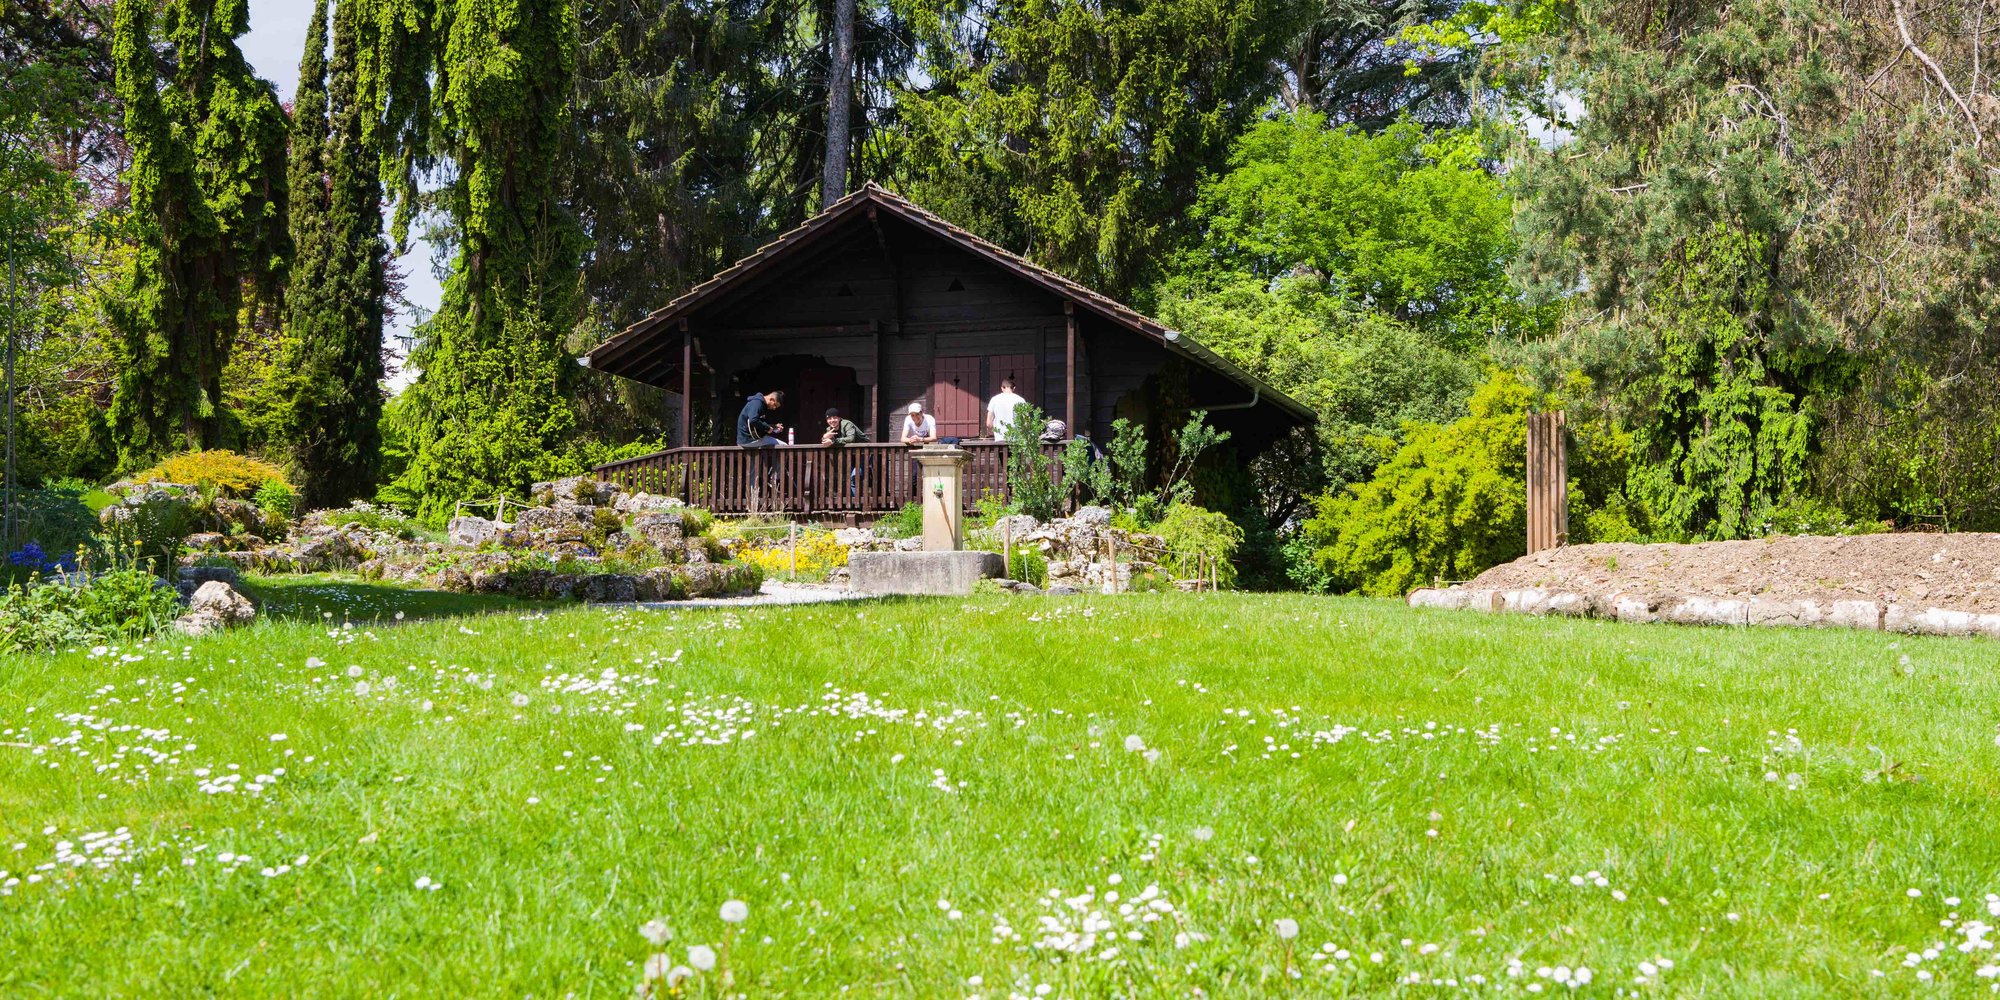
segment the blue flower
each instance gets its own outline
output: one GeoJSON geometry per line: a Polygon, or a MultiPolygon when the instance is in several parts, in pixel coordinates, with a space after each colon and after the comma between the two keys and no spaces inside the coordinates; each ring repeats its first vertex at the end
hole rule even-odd
{"type": "Polygon", "coordinates": [[[49,564],[49,559],[46,553],[38,543],[30,541],[14,552],[9,554],[8,560],[11,565],[27,567],[35,569],[45,569],[49,564]]]}

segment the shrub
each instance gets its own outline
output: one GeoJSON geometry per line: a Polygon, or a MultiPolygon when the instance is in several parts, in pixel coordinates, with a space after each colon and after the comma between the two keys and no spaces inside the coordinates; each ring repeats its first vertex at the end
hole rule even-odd
{"type": "MultiPolygon", "coordinates": [[[[1046,422],[1045,415],[1031,404],[1019,408],[1007,430],[1006,439],[1008,447],[1006,461],[1007,481],[1012,504],[1022,512],[1045,522],[1061,515],[1063,498],[1055,483],[1043,454],[1039,435],[1046,422]]],[[[920,518],[917,529],[910,534],[921,532],[920,518]]]]}
{"type": "Polygon", "coordinates": [[[296,494],[292,487],[278,479],[269,479],[259,486],[253,498],[253,503],[262,511],[279,519],[288,519],[294,514],[296,503],[296,494]]]}
{"type": "Polygon", "coordinates": [[[105,573],[84,584],[72,586],[63,581],[39,578],[10,586],[0,601],[0,651],[23,652],[136,639],[162,628],[180,612],[178,595],[145,570],[126,568],[105,573]]]}
{"type": "Polygon", "coordinates": [[[1402,446],[1376,469],[1373,479],[1322,498],[1303,532],[1314,548],[1314,560],[1338,589],[1355,589],[1381,596],[1397,595],[1434,577],[1460,581],[1525,552],[1525,416],[1533,395],[1527,386],[1510,373],[1498,372],[1471,397],[1469,414],[1448,425],[1411,425],[1402,446]]]}
{"type": "Polygon", "coordinates": [[[122,504],[100,534],[100,546],[105,556],[114,566],[147,570],[162,576],[173,573],[187,537],[197,526],[198,513],[189,499],[157,493],[138,504],[122,504]]]}
{"type": "Polygon", "coordinates": [[[284,471],[270,463],[223,449],[212,449],[184,453],[170,457],[132,477],[135,482],[163,482],[212,487],[234,498],[248,498],[267,482],[274,480],[285,483],[284,471]]]}
{"type": "Polygon", "coordinates": [[[1168,508],[1156,531],[1166,543],[1168,563],[1180,578],[1190,578],[1207,573],[1211,569],[1219,586],[1232,586],[1237,576],[1231,558],[1243,541],[1243,530],[1225,515],[1187,503],[1176,503],[1168,508]]]}

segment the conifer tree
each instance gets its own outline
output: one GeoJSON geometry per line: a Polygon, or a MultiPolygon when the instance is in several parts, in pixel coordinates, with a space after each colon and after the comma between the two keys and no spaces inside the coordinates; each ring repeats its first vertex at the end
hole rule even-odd
{"type": "Polygon", "coordinates": [[[138,247],[111,318],[120,333],[119,379],[109,414],[121,468],[137,467],[169,451],[227,443],[229,428],[221,381],[246,299],[274,301],[290,251],[286,230],[285,119],[270,84],[255,77],[235,42],[247,29],[247,0],[168,0],[158,24],[167,45],[169,74],[162,87],[162,59],[153,47],[153,0],[120,0],[113,33],[117,93],[124,105],[132,162],[127,174],[138,247]]]}
{"type": "Polygon", "coordinates": [[[381,351],[386,289],[386,248],[382,235],[382,196],[373,136],[372,104],[361,90],[362,3],[345,0],[333,12],[333,58],[330,89],[326,56],[328,0],[317,0],[301,66],[301,80],[293,118],[291,231],[297,250],[290,283],[284,376],[291,381],[290,431],[309,506],[328,506],[371,494],[380,462],[383,365],[381,351]]]}
{"type": "MultiPolygon", "coordinates": [[[[581,466],[570,452],[576,420],[568,392],[578,371],[564,343],[581,318],[581,232],[562,204],[569,99],[577,49],[577,14],[570,0],[455,0],[395,45],[422,45],[435,60],[434,118],[426,149],[450,154],[452,170],[440,200],[452,223],[457,252],[439,311],[422,329],[412,362],[422,370],[402,408],[414,453],[397,486],[419,499],[420,514],[441,521],[460,499],[522,493],[533,480],[575,471],[581,466]]],[[[420,110],[415,77],[401,78],[387,99],[420,110]]],[[[413,51],[396,51],[377,61],[379,65],[416,67],[413,51]]],[[[421,136],[427,127],[414,118],[406,133],[421,136]]]]}

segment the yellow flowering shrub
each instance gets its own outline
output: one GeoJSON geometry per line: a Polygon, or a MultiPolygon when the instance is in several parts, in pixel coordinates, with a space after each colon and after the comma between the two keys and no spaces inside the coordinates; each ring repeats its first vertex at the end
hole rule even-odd
{"type": "Polygon", "coordinates": [[[289,486],[283,470],[270,463],[222,448],[181,453],[167,458],[156,465],[133,476],[135,482],[161,482],[212,487],[232,496],[247,497],[254,495],[265,483],[273,481],[289,486]]]}

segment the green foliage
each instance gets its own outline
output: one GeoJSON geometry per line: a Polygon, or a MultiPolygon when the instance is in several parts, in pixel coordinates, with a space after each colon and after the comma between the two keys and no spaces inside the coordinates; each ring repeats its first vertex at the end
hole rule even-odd
{"type": "Polygon", "coordinates": [[[1371,480],[1325,496],[1303,530],[1317,565],[1334,588],[1385,596],[1401,594],[1436,577],[1458,581],[1522,554],[1525,548],[1525,417],[1534,394],[1518,377],[1498,371],[1469,399],[1469,414],[1445,426],[1425,425],[1409,427],[1403,445],[1378,467],[1371,480]]]}
{"type": "Polygon", "coordinates": [[[922,534],[923,518],[923,503],[913,500],[902,506],[896,513],[879,519],[874,526],[875,532],[883,537],[899,539],[916,537],[922,534]]]}
{"type": "Polygon", "coordinates": [[[165,494],[153,494],[136,504],[121,503],[101,531],[96,548],[115,567],[144,569],[165,577],[174,572],[187,538],[200,525],[200,513],[189,499],[165,494]]]}
{"type": "Polygon", "coordinates": [[[96,515],[84,500],[85,490],[78,483],[52,483],[40,490],[21,490],[15,494],[14,535],[0,541],[6,552],[11,552],[28,542],[34,542],[52,556],[67,555],[90,543],[99,528],[96,515]]]}
{"type": "Polygon", "coordinates": [[[323,518],[326,524],[338,527],[358,525],[367,529],[407,540],[420,537],[421,533],[418,523],[400,510],[356,500],[347,507],[324,511],[316,516],[323,518]]]}
{"type": "MultiPolygon", "coordinates": [[[[1053,519],[1063,512],[1064,493],[1056,484],[1043,451],[1039,435],[1046,422],[1046,414],[1031,404],[1023,404],[1018,408],[1005,436],[1008,447],[1006,461],[1007,483],[1012,506],[1022,513],[1044,521],[1053,519]]],[[[1070,453],[1065,451],[1063,461],[1068,462],[1070,453]]]]}
{"type": "Polygon", "coordinates": [[[1243,541],[1244,533],[1228,516],[1184,502],[1171,504],[1155,530],[1166,542],[1168,564],[1177,577],[1188,579],[1213,573],[1220,587],[1234,586],[1237,571],[1231,559],[1243,541]]]}
{"type": "Polygon", "coordinates": [[[275,482],[287,487],[284,472],[274,465],[256,458],[221,449],[186,452],[171,456],[148,468],[132,475],[133,482],[161,482],[214,488],[231,497],[244,498],[251,496],[267,483],[275,482]]]}
{"type": "Polygon", "coordinates": [[[564,341],[583,315],[579,284],[580,230],[562,206],[569,124],[566,109],[577,52],[577,13],[570,0],[459,0],[438,36],[427,40],[437,65],[433,146],[452,155],[452,179],[439,198],[453,221],[457,252],[440,309],[423,327],[411,362],[422,371],[397,414],[414,454],[398,480],[424,521],[440,522],[462,498],[523,495],[530,483],[582,471],[571,449],[576,420],[569,394],[578,372],[564,341]]]}
{"type": "Polygon", "coordinates": [[[131,165],[126,174],[138,247],[110,316],[121,336],[110,419],[122,469],[136,467],[175,450],[223,445],[230,422],[223,406],[223,374],[245,310],[267,309],[276,301],[290,249],[286,233],[286,120],[271,85],[255,77],[234,41],[248,29],[247,0],[167,0],[159,9],[158,38],[166,43],[166,60],[155,51],[153,0],[118,0],[113,37],[117,93],[125,107],[125,137],[131,148],[131,165]],[[161,66],[171,67],[171,77],[160,79],[161,66]]]}
{"type": "Polygon", "coordinates": [[[1451,349],[1440,336],[1331,296],[1319,280],[1283,279],[1268,287],[1243,280],[1162,302],[1161,318],[1316,412],[1316,452],[1285,462],[1273,487],[1313,492],[1324,486],[1336,489],[1365,480],[1384,456],[1384,444],[1399,441],[1403,425],[1412,422],[1444,423],[1463,411],[1464,400],[1479,379],[1479,361],[1472,355],[1451,349]]]}
{"type": "Polygon", "coordinates": [[[1375,310],[1433,333],[1457,350],[1475,347],[1494,334],[1518,335],[1539,329],[1547,320],[1521,306],[1505,271],[1515,251],[1511,203],[1485,164],[1489,143],[1475,130],[1431,132],[1405,121],[1372,136],[1352,127],[1330,128],[1320,114],[1299,113],[1257,123],[1236,142],[1228,171],[1204,187],[1192,214],[1202,238],[1175,261],[1176,284],[1203,290],[1244,283],[1265,289],[1284,278],[1313,285],[1315,293],[1375,310]]]}
{"type": "Polygon", "coordinates": [[[1766,536],[1834,536],[1875,534],[1885,530],[1882,522],[1854,519],[1825,501],[1808,496],[1794,496],[1771,508],[1758,534],[1766,536]]]}
{"type": "Polygon", "coordinates": [[[310,507],[325,507],[372,495],[381,464],[382,338],[386,295],[386,256],[375,131],[376,81],[364,70],[367,6],[354,3],[339,4],[333,15],[333,59],[330,86],[326,61],[327,0],[316,0],[300,72],[300,86],[292,123],[290,232],[297,251],[291,274],[282,370],[288,405],[286,427],[310,507]]]}
{"type": "Polygon", "coordinates": [[[1121,417],[1114,419],[1112,438],[1106,452],[1110,479],[1109,492],[1113,503],[1121,506],[1131,502],[1145,490],[1150,463],[1147,435],[1144,425],[1121,417]]]}
{"type": "Polygon", "coordinates": [[[1046,558],[1035,546],[1017,545],[1005,553],[1006,575],[1008,579],[1030,583],[1039,587],[1047,585],[1048,563],[1046,558]]]}
{"type": "Polygon", "coordinates": [[[296,495],[289,485],[278,479],[271,479],[265,481],[257,490],[252,501],[260,511],[279,519],[288,519],[293,515],[297,499],[296,495]]]}
{"type": "Polygon", "coordinates": [[[1778,500],[1803,486],[1812,417],[1793,389],[1821,358],[1807,352],[1780,350],[1751,326],[1769,311],[1763,244],[1758,238],[1721,232],[1686,246],[1683,263],[1654,285],[1652,317],[1659,353],[1653,373],[1631,387],[1651,417],[1636,427],[1634,446],[1645,462],[1634,472],[1632,490],[1668,535],[1693,539],[1737,538],[1752,534],[1778,500]]]}
{"type": "Polygon", "coordinates": [[[1260,0],[1144,0],[1122,5],[1100,5],[1077,0],[1001,0],[972,22],[985,36],[969,45],[954,36],[966,19],[940,9],[937,31],[947,36],[928,51],[930,86],[899,92],[896,109],[908,126],[898,152],[907,190],[920,201],[968,222],[1005,245],[1027,248],[1035,260],[1113,296],[1125,297],[1152,276],[1155,262],[1185,225],[1184,200],[1203,172],[1217,166],[1232,137],[1261,110],[1272,88],[1267,64],[1289,34],[1286,19],[1260,0]]]}
{"type": "Polygon", "coordinates": [[[1079,439],[1072,439],[1066,443],[1059,456],[1061,472],[1061,488],[1070,507],[1099,502],[1111,503],[1115,494],[1110,463],[1093,458],[1089,443],[1079,439]]]}
{"type": "Polygon", "coordinates": [[[83,581],[37,579],[11,585],[0,599],[0,652],[19,653],[83,646],[98,643],[121,643],[139,639],[160,629],[180,614],[180,603],[175,591],[144,570],[120,568],[83,581]]]}

